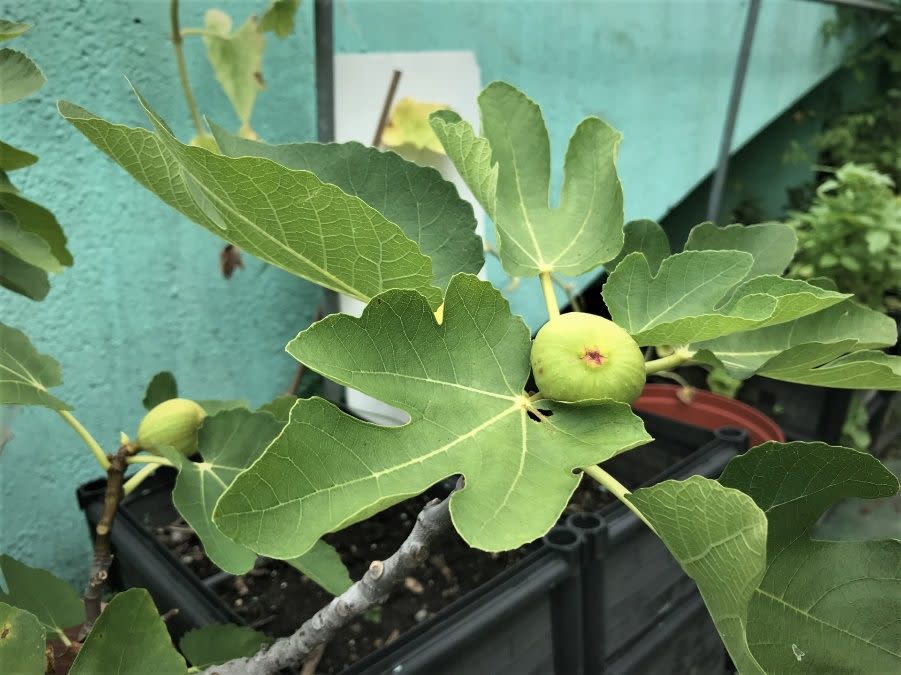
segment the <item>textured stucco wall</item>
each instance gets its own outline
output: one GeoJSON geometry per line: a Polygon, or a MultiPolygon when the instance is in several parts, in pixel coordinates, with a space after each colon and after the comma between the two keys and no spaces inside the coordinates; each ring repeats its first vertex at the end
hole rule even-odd
{"type": "MultiPolygon", "coordinates": [[[[64,97],[118,122],[145,124],[123,76],[128,75],[183,139],[191,134],[168,39],[167,1],[155,0],[0,0],[0,15],[36,23],[38,27],[12,45],[26,51],[43,67],[49,82],[37,96],[0,110],[0,129],[5,140],[40,154],[42,162],[13,176],[25,193],[52,208],[68,233],[76,266],[54,279],[50,295],[42,304],[0,294],[2,321],[26,330],[40,350],[54,355],[62,364],[65,382],[58,392],[105,447],[114,448],[119,430],[133,431],[142,411],[140,401],[147,379],[159,369],[174,370],[184,394],[200,398],[247,398],[258,404],[285,388],[294,368],[282,345],[311,320],[319,290],[254,260],[229,283],[217,273],[218,240],[165,207],[104,157],[57,115],[53,102],[64,97]]],[[[500,78],[516,83],[542,104],[551,130],[556,180],[569,134],[584,115],[599,114],[625,133],[620,165],[628,217],[661,217],[712,168],[747,3],[725,0],[561,2],[337,0],[335,15],[339,50],[475,49],[485,82],[500,78]]],[[[87,535],[73,497],[76,485],[98,475],[97,468],[69,428],[51,412],[37,409],[2,413],[15,432],[0,461],[0,549],[81,582],[87,567],[87,535]]],[[[817,35],[820,23],[833,11],[813,2],[766,1],[735,141],[738,146],[827,73],[838,59],[838,44],[826,49],[817,35]]],[[[282,42],[270,37],[264,69],[269,87],[259,98],[253,124],[266,140],[311,139],[315,127],[312,70],[311,0],[304,0],[296,34],[282,42]]],[[[235,120],[206,63],[198,38],[187,41],[191,78],[205,113],[232,126],[235,120]]],[[[264,6],[264,0],[182,0],[183,26],[198,26],[207,7],[223,8],[239,20],[264,6]]],[[[511,297],[514,305],[536,328],[542,320],[542,304],[534,287],[527,283],[511,297]]],[[[492,262],[489,276],[503,287],[504,274],[492,262]]]]}

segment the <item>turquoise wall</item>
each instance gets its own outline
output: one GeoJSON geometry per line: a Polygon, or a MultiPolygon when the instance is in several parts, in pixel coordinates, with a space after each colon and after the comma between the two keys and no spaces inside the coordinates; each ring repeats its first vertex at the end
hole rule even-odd
{"type": "MultiPolygon", "coordinates": [[[[228,283],[221,278],[216,265],[220,242],[158,202],[57,116],[54,101],[64,97],[116,121],[144,125],[123,75],[129,76],[183,139],[192,134],[175,75],[164,0],[3,0],[0,15],[37,24],[35,30],[13,43],[40,63],[49,81],[37,96],[0,110],[3,139],[40,154],[42,162],[13,176],[25,194],[51,207],[66,229],[76,265],[55,280],[47,300],[36,304],[2,293],[2,321],[25,330],[40,350],[55,356],[62,364],[65,382],[58,392],[106,448],[114,449],[120,430],[133,431],[140,416],[143,387],[154,372],[166,368],[176,373],[183,394],[199,398],[246,398],[258,404],[286,389],[295,367],[282,346],[311,320],[320,290],[253,260],[228,283]]],[[[336,3],[336,39],[340,51],[475,49],[485,82],[500,78],[514,82],[542,104],[550,126],[557,180],[567,137],[581,118],[596,113],[625,132],[620,166],[628,217],[661,217],[710,172],[714,161],[747,3],[728,0],[487,2],[351,0],[336,3]]],[[[88,564],[86,529],[73,497],[75,486],[98,475],[98,469],[70,429],[50,411],[3,410],[3,423],[15,433],[0,462],[0,550],[82,583],[88,564]]],[[[841,45],[824,46],[817,31],[831,9],[799,0],[766,1],[734,144],[737,148],[827,74],[839,59],[841,45]]],[[[311,1],[305,0],[295,35],[282,42],[270,37],[265,62],[267,89],[258,100],[254,126],[265,140],[311,139],[315,128],[312,60],[311,1]]],[[[187,44],[190,75],[203,111],[232,127],[237,123],[210,73],[198,38],[187,44]]],[[[206,7],[223,8],[239,20],[264,6],[266,0],[182,0],[183,26],[199,26],[206,7]]],[[[510,299],[536,328],[544,313],[534,287],[525,283],[510,299]]],[[[507,282],[501,270],[490,262],[489,277],[501,287],[507,282]]]]}

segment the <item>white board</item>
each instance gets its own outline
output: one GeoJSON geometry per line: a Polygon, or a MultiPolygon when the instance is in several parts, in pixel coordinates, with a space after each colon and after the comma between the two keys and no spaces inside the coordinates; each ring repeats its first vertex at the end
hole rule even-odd
{"type": "MultiPolygon", "coordinates": [[[[358,141],[365,144],[372,142],[394,70],[402,73],[394,99],[395,103],[408,96],[420,101],[446,104],[478,130],[477,97],[481,89],[481,75],[474,53],[470,51],[435,51],[431,52],[395,52],[336,55],[334,84],[335,120],[335,138],[337,142],[358,141]]],[[[345,402],[349,409],[364,418],[380,424],[397,425],[410,421],[407,414],[355,390],[347,389],[345,402]]],[[[472,204],[478,224],[477,230],[480,236],[484,234],[484,212],[447,157],[435,157],[434,165],[446,179],[454,183],[462,197],[472,204]]],[[[354,298],[339,296],[339,307],[342,312],[359,317],[364,305],[354,298]]],[[[419,158],[402,152],[414,162],[419,158]]]]}

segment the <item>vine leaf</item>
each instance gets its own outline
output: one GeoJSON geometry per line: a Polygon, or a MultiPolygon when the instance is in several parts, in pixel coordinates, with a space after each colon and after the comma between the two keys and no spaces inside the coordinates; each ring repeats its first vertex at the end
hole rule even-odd
{"type": "MultiPolygon", "coordinates": [[[[39,268],[24,262],[20,259],[0,249],[0,286],[34,300],[43,300],[49,292],[49,278],[47,273],[39,268]]],[[[0,390],[3,385],[0,381],[0,390]]]]}
{"type": "Polygon", "coordinates": [[[624,243],[619,253],[615,258],[604,265],[608,273],[613,271],[618,264],[631,252],[641,252],[647,260],[651,273],[656,275],[662,262],[672,254],[667,234],[660,225],[651,220],[643,219],[628,222],[624,227],[624,243]]]}
{"type": "Polygon", "coordinates": [[[291,420],[260,458],[227,488],[216,507],[213,519],[225,534],[263,555],[286,559],[304,553],[321,536],[418,493],[446,477],[463,473],[466,487],[452,496],[450,510],[456,528],[471,546],[493,551],[515,548],[542,535],[555,523],[580,479],[571,469],[599,462],[649,441],[641,422],[626,405],[611,402],[592,407],[576,407],[547,403],[552,415],[537,423],[528,417],[529,402],[523,390],[529,375],[530,331],[495,288],[470,275],[455,275],[447,290],[443,323],[438,324],[423,297],[414,292],[390,291],[372,300],[359,319],[335,314],[302,331],[286,350],[323,376],[407,411],[412,421],[400,427],[381,427],[352,418],[321,398],[300,399],[291,411],[291,420]],[[390,349],[385,348],[384,335],[392,336],[390,349]]]}
{"type": "Polygon", "coordinates": [[[845,497],[879,498],[896,494],[899,481],[872,456],[854,450],[817,443],[765,443],[732,460],[718,483],[697,476],[682,482],[671,481],[635,492],[630,499],[646,517],[687,572],[695,580],[740,672],[895,672],[901,664],[901,636],[894,630],[901,607],[901,544],[895,541],[827,542],[809,540],[809,531],[829,505],[845,497]]]}
{"type": "Polygon", "coordinates": [[[752,652],[766,672],[897,672],[901,665],[901,635],[895,628],[901,612],[901,541],[824,542],[808,539],[811,529],[827,507],[845,497],[878,498],[897,494],[899,482],[874,456],[854,450],[817,443],[796,442],[788,444],[766,443],[733,460],[724,472],[720,482],[746,493],[766,512],[769,525],[767,570],[748,608],[748,643],[752,652]]]}
{"type": "Polygon", "coordinates": [[[0,323],[0,404],[43,406],[58,410],[68,410],[70,406],[48,393],[47,389],[62,384],[60,366],[53,358],[39,353],[33,346],[25,334],[18,330],[0,323]]]}
{"type": "Polygon", "coordinates": [[[0,667],[4,673],[17,674],[45,673],[45,631],[39,620],[31,613],[0,601],[0,667]]]}
{"type": "Polygon", "coordinates": [[[436,308],[440,303],[440,290],[431,287],[432,263],[398,227],[362,201],[322,181],[310,172],[287,169],[267,159],[251,157],[229,158],[180,143],[139,96],[156,132],[112,124],[66,101],[59,104],[62,115],[97,146],[164,201],[227,242],[274,265],[330,289],[365,301],[390,288],[414,288],[426,295],[436,308]]]}
{"type": "Polygon", "coordinates": [[[259,23],[259,30],[262,32],[273,32],[280,40],[290,35],[294,30],[295,20],[295,16],[300,4],[300,0],[272,0],[270,4],[261,17],[259,23]]]}
{"type": "Polygon", "coordinates": [[[720,635],[741,675],[764,675],[764,671],[751,654],[746,637],[748,605],[764,574],[766,558],[767,521],[764,514],[747,495],[706,478],[694,476],[684,481],[666,481],[648,488],[638,489],[627,497],[650,522],[667,547],[686,572],[697,584],[720,635]]]}
{"type": "Polygon", "coordinates": [[[168,632],[148,592],[143,589],[136,588],[117,594],[109,603],[101,614],[80,650],[70,669],[70,675],[155,675],[159,673],[181,675],[187,673],[187,666],[183,658],[172,645],[168,632]]]}
{"type": "Polygon", "coordinates": [[[417,243],[423,253],[431,258],[435,284],[444,290],[453,274],[460,272],[478,273],[484,263],[483,243],[476,233],[476,222],[471,205],[460,197],[454,185],[444,179],[435,168],[420,166],[401,157],[393,152],[386,152],[354,142],[335,144],[312,143],[273,145],[247,140],[231,134],[215,125],[210,125],[221,151],[226,155],[265,157],[291,169],[312,171],[324,182],[338,186],[346,193],[358,197],[402,229],[406,236],[417,243]]]}
{"type": "Polygon", "coordinates": [[[48,571],[30,567],[6,555],[0,555],[0,568],[7,591],[0,590],[0,601],[30,613],[38,620],[47,631],[61,635],[65,629],[81,625],[85,619],[84,609],[80,596],[71,586],[48,571]]]}
{"type": "Polygon", "coordinates": [[[198,449],[203,461],[194,463],[172,447],[161,448],[160,452],[177,466],[178,474],[172,496],[173,504],[188,524],[198,535],[210,560],[223,570],[233,574],[243,574],[253,567],[257,556],[245,547],[226,538],[213,523],[211,517],[216,501],[238,473],[247,467],[258,457],[279,431],[281,426],[270,413],[254,413],[241,407],[217,413],[205,419],[198,433],[198,449]]]}
{"type": "Polygon", "coordinates": [[[16,50],[9,48],[1,48],[0,53],[0,81],[3,85],[0,89],[0,104],[6,104],[14,102],[29,96],[41,88],[46,80],[39,67],[26,55],[16,50]]]}
{"type": "Polygon", "coordinates": [[[272,641],[264,634],[249,627],[230,624],[213,624],[192,630],[185,634],[179,642],[179,649],[193,667],[201,669],[214,665],[221,664],[233,659],[252,656],[272,641]]]}
{"type": "Polygon", "coordinates": [[[205,13],[204,22],[205,29],[203,40],[207,52],[207,56],[216,78],[220,83],[244,128],[248,126],[257,95],[263,89],[262,68],[262,56],[265,45],[265,41],[254,17],[249,17],[240,28],[232,32],[232,18],[227,14],[217,9],[210,9],[205,13]]]}
{"type": "Polygon", "coordinates": [[[615,257],[623,244],[623,195],[614,164],[622,135],[596,117],[586,118],[577,128],[570,141],[565,160],[564,179],[559,206],[550,209],[550,153],[548,133],[539,106],[508,83],[492,82],[479,96],[483,138],[477,137],[469,125],[452,113],[442,112],[432,114],[433,129],[462,176],[495,223],[498,235],[498,251],[504,268],[511,276],[535,276],[544,271],[577,276],[615,257]]]}
{"type": "Polygon", "coordinates": [[[755,263],[752,255],[742,251],[687,251],[665,258],[654,275],[645,255],[639,252],[630,253],[615,268],[604,285],[603,296],[614,321],[628,331],[639,345],[688,344],[758,327],[786,322],[836,304],[850,296],[804,282],[770,275],[747,278],[755,263]]]}
{"type": "Polygon", "coordinates": [[[144,408],[148,411],[167,400],[173,399],[178,397],[178,390],[177,383],[173,374],[168,371],[162,371],[155,374],[148,384],[142,401],[144,408]]]}
{"type": "Polygon", "coordinates": [[[891,318],[851,300],[847,300],[828,308],[788,323],[735,334],[697,343],[697,359],[715,365],[722,365],[732,376],[744,379],[756,373],[775,379],[801,381],[828,386],[828,380],[845,388],[853,388],[855,380],[870,388],[888,388],[892,379],[890,372],[892,360],[863,351],[893,345],[897,338],[897,327],[891,318]],[[858,354],[851,361],[854,373],[843,368],[830,371],[829,364],[849,354],[858,354]],[[875,360],[875,368],[860,368],[872,355],[875,360]],[[834,375],[853,375],[848,380],[838,380],[834,375]]]}
{"type": "MultiPolygon", "coordinates": [[[[0,140],[0,170],[9,171],[20,169],[32,165],[38,161],[38,157],[26,151],[17,148],[0,140]]],[[[2,25],[0,25],[0,30],[2,30],[2,25]]]]}
{"type": "Polygon", "coordinates": [[[792,228],[785,223],[774,222],[751,225],[732,224],[725,227],[720,227],[709,221],[693,227],[683,250],[735,250],[747,252],[753,256],[753,263],[744,280],[748,280],[763,275],[780,275],[784,273],[794,256],[797,245],[797,238],[792,228]]]}
{"type": "Polygon", "coordinates": [[[32,28],[31,24],[21,22],[17,22],[4,19],[0,19],[0,41],[6,41],[20,36],[32,28]]]}

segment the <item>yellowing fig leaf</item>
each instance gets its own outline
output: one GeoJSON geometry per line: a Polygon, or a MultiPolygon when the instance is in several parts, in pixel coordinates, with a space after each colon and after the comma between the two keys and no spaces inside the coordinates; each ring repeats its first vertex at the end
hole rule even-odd
{"type": "Polygon", "coordinates": [[[62,115],[141,183],[174,208],[243,251],[325,287],[365,301],[388,288],[408,288],[420,290],[437,307],[440,303],[440,291],[432,286],[432,261],[393,223],[358,198],[324,182],[308,171],[291,170],[267,159],[255,157],[230,158],[180,143],[143,100],[139,98],[156,132],[113,124],[67,102],[59,103],[62,115]]]}
{"type": "Polygon", "coordinates": [[[263,89],[262,56],[265,45],[265,40],[255,18],[251,17],[236,31],[232,33],[232,19],[228,14],[216,9],[210,9],[205,13],[205,31],[203,37],[208,59],[213,69],[216,78],[222,86],[243,126],[248,126],[257,95],[263,89]]]}
{"type": "Polygon", "coordinates": [[[0,19],[0,41],[5,41],[20,36],[32,28],[31,24],[21,22],[17,22],[4,19],[0,19]]]}
{"type": "Polygon", "coordinates": [[[431,127],[429,121],[430,114],[437,111],[448,109],[448,104],[421,102],[409,97],[405,97],[398,102],[392,110],[382,134],[381,141],[384,146],[391,148],[398,148],[405,145],[438,153],[444,154],[444,149],[431,127]]]}
{"type": "Polygon", "coordinates": [[[477,137],[468,123],[447,111],[432,115],[432,125],[445,150],[474,194],[494,221],[497,229],[499,254],[505,270],[512,276],[536,276],[543,271],[577,275],[615,258],[623,243],[623,197],[614,162],[622,135],[597,118],[588,118],[579,125],[572,137],[566,154],[563,185],[559,207],[550,209],[550,154],[548,133],[539,106],[515,88],[503,82],[493,82],[479,96],[483,137],[477,137]]]}
{"type": "Polygon", "coordinates": [[[381,427],[355,419],[322,399],[299,400],[285,429],[250,468],[239,475],[219,500],[213,519],[225,535],[264,555],[286,559],[305,552],[322,536],[412,495],[449,476],[463,474],[466,487],[451,498],[450,509],[455,527],[471,546],[491,551],[515,548],[544,534],[557,520],[579,480],[571,469],[599,462],[650,440],[641,422],[625,404],[610,402],[588,408],[545,403],[553,414],[538,423],[526,414],[531,404],[523,390],[529,375],[530,331],[494,287],[468,274],[453,277],[446,295],[443,323],[439,325],[424,298],[415,292],[390,292],[373,299],[360,318],[334,314],[308,328],[287,346],[291,354],[326,377],[408,411],[412,421],[401,427],[381,427]]]}

